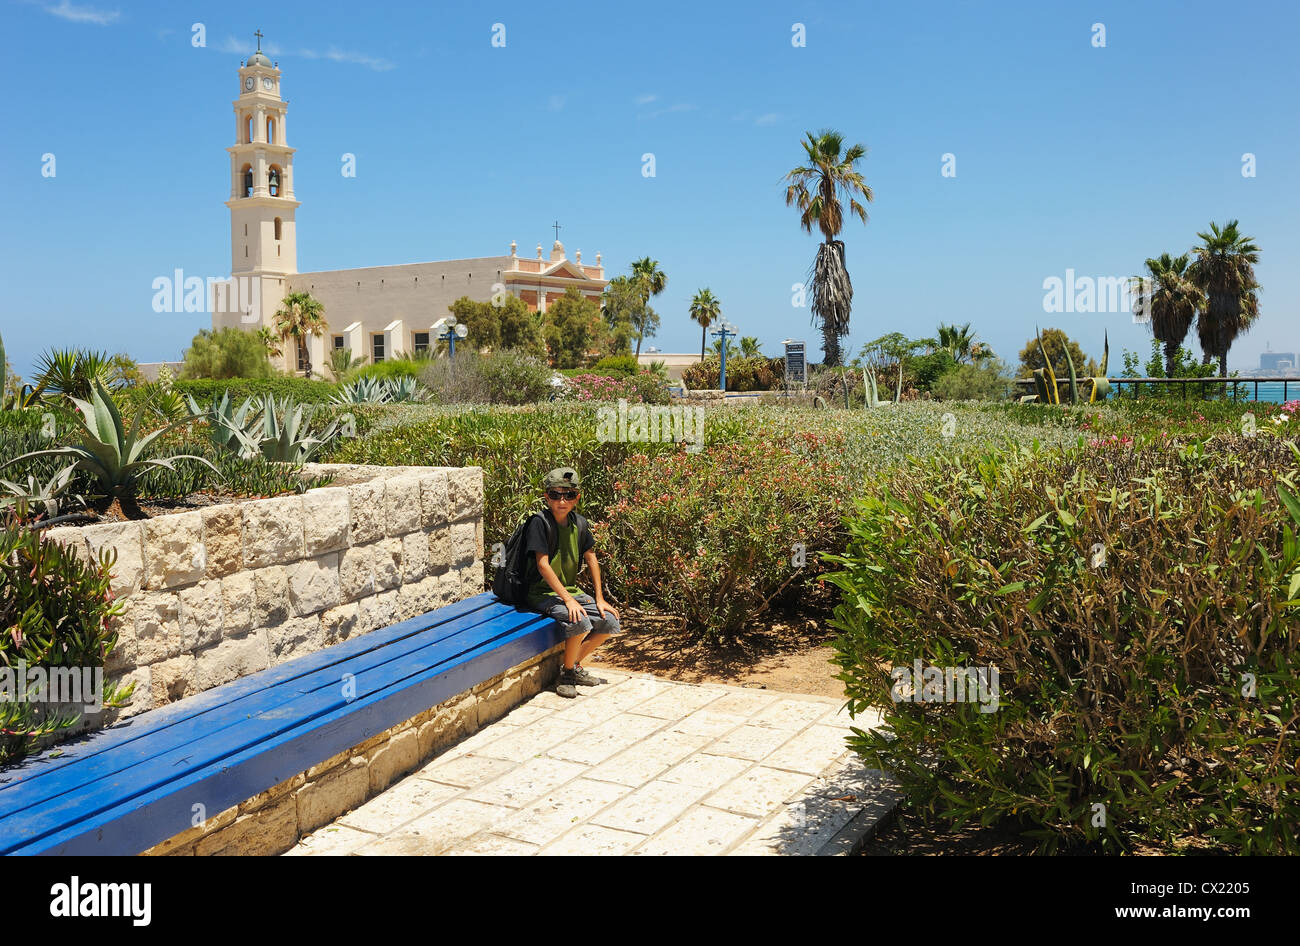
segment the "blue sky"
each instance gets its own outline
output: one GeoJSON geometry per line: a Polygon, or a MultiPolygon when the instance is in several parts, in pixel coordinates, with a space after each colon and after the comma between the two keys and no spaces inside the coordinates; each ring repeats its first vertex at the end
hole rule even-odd
{"type": "Polygon", "coordinates": [[[870,149],[859,167],[876,194],[867,226],[853,219],[842,234],[855,290],[850,350],[889,330],[928,336],[939,321],[968,322],[1010,363],[1037,325],[1062,327],[1095,357],[1108,330],[1117,371],[1121,348],[1147,351],[1149,330],[1124,313],[1044,313],[1044,279],[1135,275],[1146,257],[1189,249],[1210,222],[1236,218],[1260,246],[1261,320],[1230,352],[1231,367],[1255,368],[1261,350],[1300,350],[1300,127],[1297,122],[1299,5],[1287,2],[764,3],[611,5],[282,3],[250,7],[99,0],[1,0],[6,98],[0,176],[7,224],[0,233],[0,328],[16,370],[28,376],[35,356],[52,345],[124,350],[141,361],[177,358],[208,315],[153,313],[151,280],[179,268],[191,276],[229,273],[228,155],[239,61],[254,49],[254,29],[282,68],[298,208],[299,268],[305,271],[503,254],[513,238],[524,256],[551,242],[556,219],[568,252],[602,253],[609,277],[649,254],[668,275],[656,347],[690,352],[700,338],[686,311],[696,290],[711,287],[729,319],[779,355],[781,338],[803,338],[820,351],[807,309],[791,305],[792,284],[804,281],[818,237],[801,231],[796,210],[784,205],[783,175],[803,160],[803,134],[829,126],[870,149]],[[357,155],[357,177],[340,175],[343,153],[357,155]],[[1255,154],[1256,177],[1242,176],[1242,154],[1255,154]],[[956,177],[941,176],[943,154],[955,155],[956,177]],[[505,24],[505,48],[492,46],[493,23],[505,24]],[[655,154],[656,176],[641,175],[644,153],[655,154]],[[193,24],[204,24],[206,47],[192,46],[193,24]],[[44,154],[55,155],[55,177],[41,176],[44,154]],[[806,46],[793,46],[794,24],[804,24],[806,46]]]}

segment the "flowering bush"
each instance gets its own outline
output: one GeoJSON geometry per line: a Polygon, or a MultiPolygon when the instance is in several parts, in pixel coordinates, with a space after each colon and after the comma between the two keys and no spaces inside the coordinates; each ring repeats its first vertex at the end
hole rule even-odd
{"type": "Polygon", "coordinates": [[[586,402],[614,401],[624,399],[631,403],[667,404],[668,395],[661,381],[654,374],[642,373],[623,377],[594,374],[581,374],[568,377],[566,387],[559,399],[586,402]]]}
{"type": "Polygon", "coordinates": [[[797,436],[798,443],[751,442],[711,448],[697,455],[680,452],[629,456],[619,471],[606,521],[595,527],[605,571],[617,595],[648,601],[683,618],[687,626],[711,641],[742,639],[747,621],[821,571],[819,553],[836,547],[840,510],[849,485],[834,463],[819,453],[820,435],[808,432],[797,436]]]}

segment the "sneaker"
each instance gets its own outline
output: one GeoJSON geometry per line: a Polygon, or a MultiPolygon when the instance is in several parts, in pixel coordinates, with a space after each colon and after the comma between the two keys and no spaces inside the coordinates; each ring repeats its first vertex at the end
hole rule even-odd
{"type": "Polygon", "coordinates": [[[560,673],[556,689],[557,696],[568,698],[575,698],[577,694],[576,686],[577,682],[577,678],[574,670],[561,667],[560,673]]]}
{"type": "Polygon", "coordinates": [[[596,676],[587,671],[579,665],[575,665],[573,672],[575,676],[574,681],[576,685],[585,686],[594,686],[608,683],[606,679],[596,676]]]}

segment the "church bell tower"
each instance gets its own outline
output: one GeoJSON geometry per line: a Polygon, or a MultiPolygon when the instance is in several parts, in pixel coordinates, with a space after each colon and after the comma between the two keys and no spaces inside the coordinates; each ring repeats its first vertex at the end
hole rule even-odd
{"type": "Polygon", "coordinates": [[[232,276],[256,278],[261,284],[262,298],[269,301],[283,296],[284,276],[297,273],[295,211],[299,204],[294,198],[292,165],[294,149],[287,146],[285,119],[287,102],[281,98],[280,70],[260,49],[261,31],[257,31],[258,48],[239,69],[239,96],[233,103],[236,121],[236,144],[230,147],[231,191],[227,205],[231,210],[232,276]]]}

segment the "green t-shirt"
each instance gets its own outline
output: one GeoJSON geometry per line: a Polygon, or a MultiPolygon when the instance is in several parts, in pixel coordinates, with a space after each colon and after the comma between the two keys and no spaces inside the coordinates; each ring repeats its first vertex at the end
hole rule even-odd
{"type": "MultiPolygon", "coordinates": [[[[559,579],[569,593],[575,596],[583,592],[577,584],[577,578],[581,565],[579,541],[579,530],[573,522],[573,515],[566,524],[558,525],[556,554],[550,558],[549,563],[559,579]]],[[[525,550],[531,555],[549,551],[546,540],[545,526],[539,518],[534,520],[526,537],[525,550]]],[[[555,594],[546,580],[540,576],[530,589],[530,600],[555,594]]]]}

